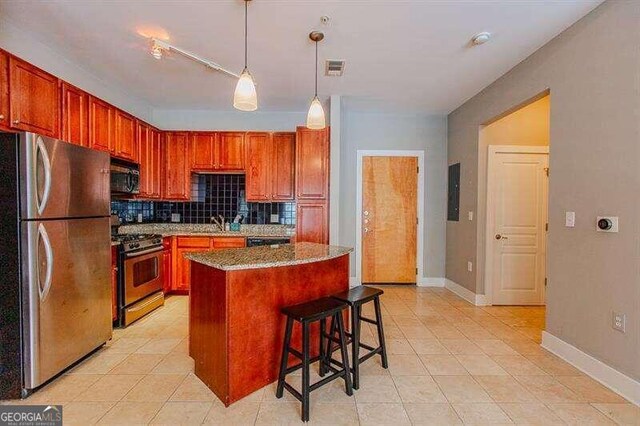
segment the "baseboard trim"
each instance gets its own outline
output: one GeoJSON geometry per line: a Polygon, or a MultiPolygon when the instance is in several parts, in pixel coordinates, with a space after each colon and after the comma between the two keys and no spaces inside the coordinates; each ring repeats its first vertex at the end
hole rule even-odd
{"type": "Polygon", "coordinates": [[[439,277],[423,277],[418,280],[417,285],[419,287],[444,287],[445,285],[445,278],[439,277]]]}
{"type": "Polygon", "coordinates": [[[640,383],[570,344],[543,330],[542,335],[542,342],[541,346],[558,356],[591,377],[635,404],[640,406],[640,383]]]}
{"type": "Polygon", "coordinates": [[[485,295],[476,294],[462,286],[449,279],[445,279],[445,283],[444,287],[476,306],[487,306],[485,295]]]}

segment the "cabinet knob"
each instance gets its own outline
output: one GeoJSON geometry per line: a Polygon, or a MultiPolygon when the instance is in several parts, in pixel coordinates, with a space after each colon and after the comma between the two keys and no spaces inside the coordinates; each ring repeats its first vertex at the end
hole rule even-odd
{"type": "Polygon", "coordinates": [[[13,124],[18,125],[16,124],[20,124],[20,121],[19,120],[15,120],[14,119],[13,124]]]}
{"type": "Polygon", "coordinates": [[[0,120],[4,120],[5,117],[4,114],[0,114],[0,120]]]}

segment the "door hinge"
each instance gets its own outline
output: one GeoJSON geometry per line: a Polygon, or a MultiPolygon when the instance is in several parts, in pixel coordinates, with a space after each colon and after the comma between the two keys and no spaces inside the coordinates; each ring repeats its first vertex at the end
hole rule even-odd
{"type": "Polygon", "coordinates": [[[546,174],[547,177],[549,177],[550,173],[550,169],[547,167],[545,168],[544,169],[544,170],[546,174]]]}
{"type": "Polygon", "coordinates": [[[417,166],[417,172],[419,175],[419,166],[417,166]]]}
{"type": "Polygon", "coordinates": [[[417,217],[416,219],[416,225],[420,224],[419,223],[419,219],[417,217]]]}
{"type": "Polygon", "coordinates": [[[548,231],[549,227],[549,225],[547,222],[545,225],[545,231],[548,231]]]}
{"type": "Polygon", "coordinates": [[[547,282],[548,282],[547,278],[545,277],[544,283],[545,287],[547,286],[547,282]]]}
{"type": "Polygon", "coordinates": [[[418,268],[416,268],[415,270],[416,276],[418,273],[418,268]]]}

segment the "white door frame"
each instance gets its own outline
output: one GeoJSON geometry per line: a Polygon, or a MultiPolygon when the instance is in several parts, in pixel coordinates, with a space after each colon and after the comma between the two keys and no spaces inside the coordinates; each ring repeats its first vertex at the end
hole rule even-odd
{"type": "Polygon", "coordinates": [[[363,158],[372,156],[387,157],[416,157],[418,160],[418,176],[417,209],[418,224],[417,231],[417,270],[416,283],[420,285],[423,275],[424,219],[424,151],[420,150],[357,150],[357,157],[356,220],[356,245],[355,249],[356,267],[356,283],[361,285],[362,269],[362,206],[363,184],[362,180],[363,162],[363,158]]]}
{"type": "MultiPolygon", "coordinates": [[[[485,266],[484,270],[485,296],[486,305],[492,305],[493,289],[493,283],[492,279],[493,269],[493,237],[493,222],[494,218],[493,209],[493,199],[494,187],[496,183],[495,175],[495,168],[496,154],[502,153],[525,154],[549,154],[549,146],[528,146],[506,145],[489,145],[488,148],[486,207],[485,240],[485,266]]],[[[543,287],[543,296],[547,290],[543,287]]]]}

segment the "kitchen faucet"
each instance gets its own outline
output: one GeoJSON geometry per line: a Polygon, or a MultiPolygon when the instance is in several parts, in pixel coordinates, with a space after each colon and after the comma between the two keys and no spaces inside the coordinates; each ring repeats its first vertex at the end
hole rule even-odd
{"type": "Polygon", "coordinates": [[[215,223],[220,230],[220,231],[224,231],[225,229],[224,225],[225,221],[223,216],[222,215],[218,215],[218,218],[213,217],[210,217],[210,221],[213,223],[215,223]]]}

